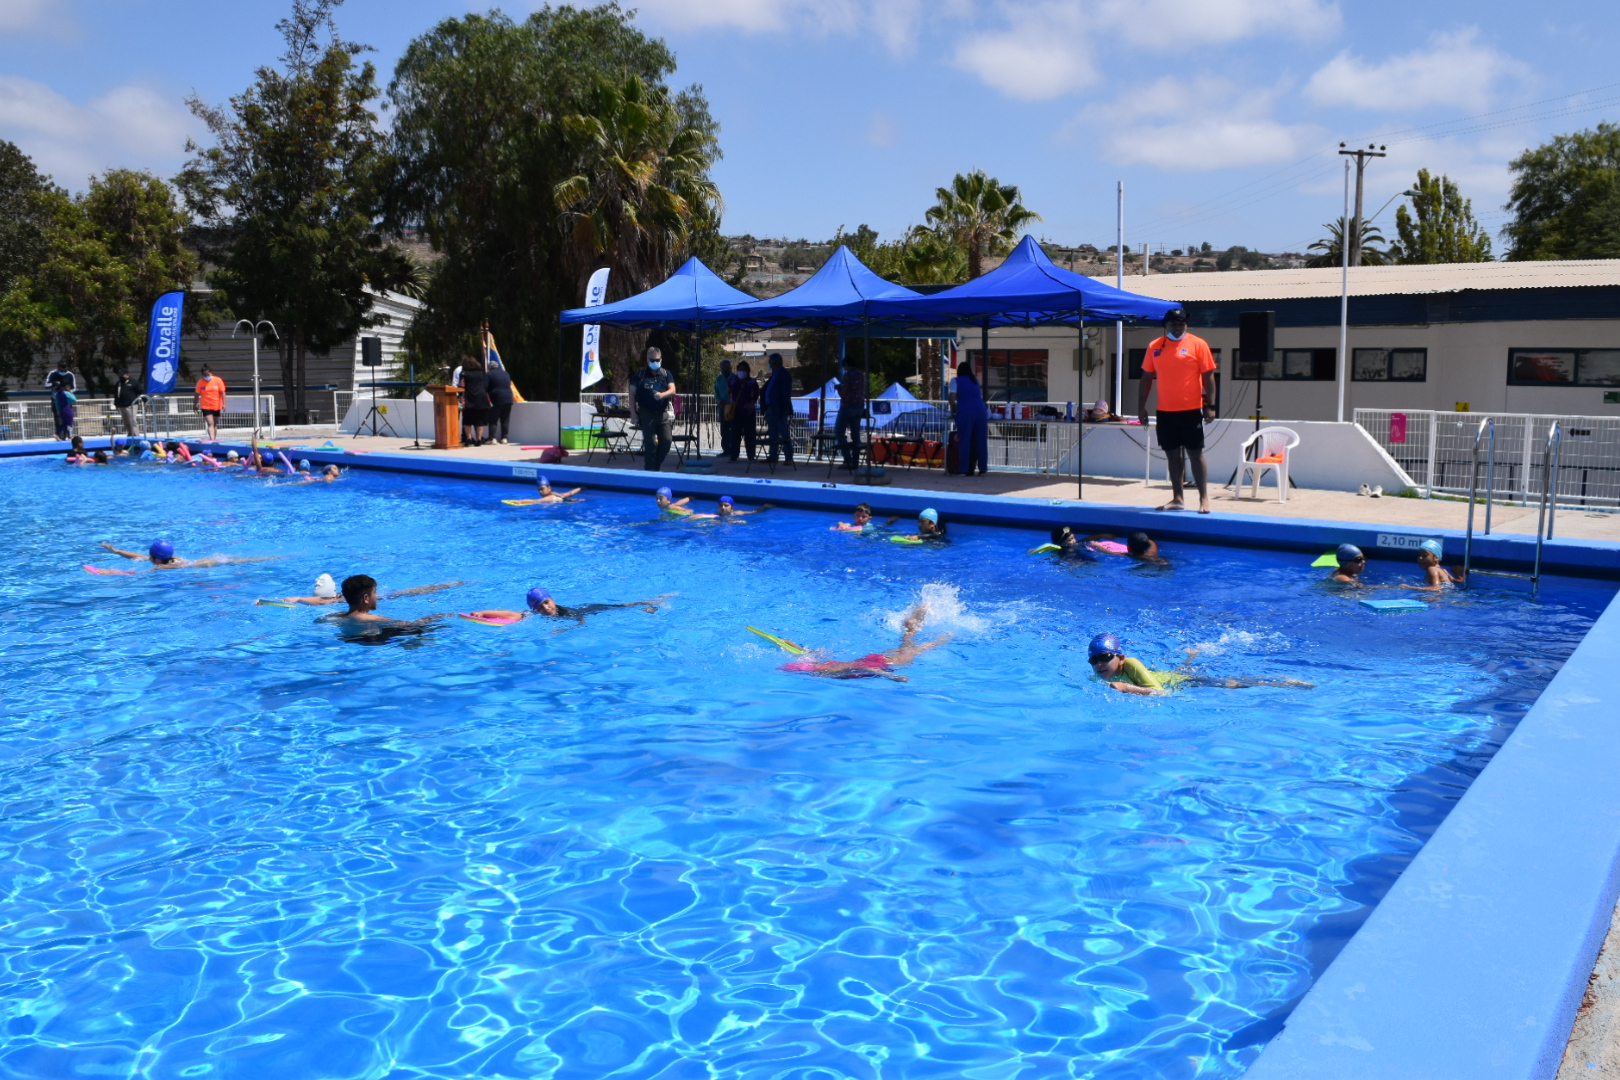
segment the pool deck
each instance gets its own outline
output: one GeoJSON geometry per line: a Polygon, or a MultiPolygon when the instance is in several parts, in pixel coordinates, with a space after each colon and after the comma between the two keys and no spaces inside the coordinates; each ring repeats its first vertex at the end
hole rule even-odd
{"type": "MultiPolygon", "coordinates": [[[[1274,489],[1262,488],[1259,499],[1217,485],[1211,490],[1212,512],[1283,518],[1398,525],[1412,528],[1462,531],[1466,526],[1467,500],[1358,496],[1349,492],[1295,488],[1286,503],[1278,502],[1274,489]]],[[[936,469],[889,468],[887,487],[1040,500],[1079,498],[1075,481],[1030,473],[993,471],[984,477],[958,477],[936,469]]],[[[381,453],[406,450],[414,456],[490,462],[537,462],[538,453],[512,444],[445,450],[408,451],[412,441],[385,437],[323,436],[345,449],[381,453]]],[[[1169,482],[1087,476],[1082,497],[1085,502],[1140,508],[1161,506],[1169,500],[1169,482]]],[[[863,487],[839,469],[829,474],[826,460],[802,462],[796,470],[779,465],[774,474],[760,461],[747,471],[745,463],[719,462],[712,476],[838,483],[840,488],[863,487]]],[[[1556,514],[1555,535],[1564,538],[1620,542],[1620,511],[1594,512],[1564,509],[1556,514]]],[[[1493,510],[1493,533],[1535,535],[1536,507],[1498,505],[1493,510]]],[[[610,463],[604,450],[592,454],[573,450],[562,464],[642,473],[640,456],[620,454],[610,463]]],[[[679,474],[673,453],[662,470],[671,480],[679,474]]],[[[1484,531],[1484,506],[1476,507],[1476,536],[1484,531]]],[[[873,502],[880,501],[883,488],[874,489],[873,502]]]]}
{"type": "MultiPolygon", "coordinates": [[[[1253,1080],[1550,1078],[1559,1074],[1620,1077],[1620,930],[1612,927],[1620,885],[1620,727],[1614,721],[1620,646],[1619,599],[1604,613],[1360,930],[1315,983],[1248,1073],[1253,1080]],[[1612,947],[1597,963],[1607,933],[1612,947]]],[[[908,514],[935,505],[946,519],[1034,530],[1068,522],[1118,532],[1149,528],[1156,537],[1316,553],[1346,540],[1366,548],[1371,557],[1409,560],[1418,537],[1443,537],[1449,563],[1459,554],[1467,505],[1443,500],[1373,499],[1340,492],[1300,491],[1285,504],[1218,493],[1213,515],[1155,512],[1167,485],[1088,477],[1082,504],[1072,483],[1012,472],[967,481],[934,471],[894,470],[889,487],[852,484],[823,463],[770,473],[728,465],[713,474],[647,473],[621,455],[614,468],[589,467],[582,452],[565,464],[538,464],[536,452],[500,445],[450,452],[406,450],[410,443],[380,438],[339,439],[327,450],[305,435],[311,462],[438,476],[458,481],[527,485],[543,470],[557,483],[648,494],[661,483],[701,499],[732,492],[740,500],[841,512],[863,499],[885,512],[908,514]]],[[[1547,571],[1620,579],[1620,515],[1564,511],[1544,552],[1547,571]]],[[[1523,571],[1533,553],[1534,512],[1501,507],[1493,536],[1474,536],[1476,562],[1523,571]]],[[[0,445],[0,457],[65,450],[58,444],[0,445]]]]}

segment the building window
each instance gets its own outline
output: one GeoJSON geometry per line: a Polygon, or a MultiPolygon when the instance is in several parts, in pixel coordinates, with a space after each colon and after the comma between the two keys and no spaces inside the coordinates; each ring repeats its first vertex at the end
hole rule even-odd
{"type": "Polygon", "coordinates": [[[968,350],[968,357],[976,373],[981,375],[980,383],[987,401],[1006,401],[1009,372],[1011,380],[1012,401],[1048,401],[1048,350],[1015,349],[1011,350],[990,349],[989,353],[990,363],[988,373],[980,361],[980,350],[968,350]]]}
{"type": "Polygon", "coordinates": [[[1352,381],[1400,381],[1421,382],[1426,381],[1426,348],[1405,349],[1357,348],[1352,351],[1352,381]]]}
{"type": "Polygon", "coordinates": [[[1620,387],[1620,349],[1539,349],[1515,348],[1509,350],[1508,385],[1514,385],[1620,387]]]}
{"type": "Polygon", "coordinates": [[[1233,350],[1233,380],[1253,380],[1259,377],[1267,381],[1334,381],[1336,377],[1336,348],[1319,349],[1277,349],[1270,362],[1264,365],[1264,371],[1256,371],[1262,365],[1243,362],[1238,349],[1233,350]]]}

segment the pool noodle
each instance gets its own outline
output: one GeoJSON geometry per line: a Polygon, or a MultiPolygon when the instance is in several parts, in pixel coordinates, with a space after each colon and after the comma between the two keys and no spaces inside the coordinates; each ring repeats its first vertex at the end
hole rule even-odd
{"type": "Polygon", "coordinates": [[[1126,545],[1117,541],[1091,541],[1091,545],[1094,549],[1109,553],[1118,554],[1128,554],[1129,550],[1126,545]]]}
{"type": "Polygon", "coordinates": [[[283,463],[289,475],[297,475],[296,467],[293,464],[287,457],[284,451],[278,449],[275,454],[283,463]]]}
{"type": "Polygon", "coordinates": [[[521,621],[520,618],[492,619],[479,617],[469,613],[458,613],[458,617],[464,620],[490,626],[509,626],[521,621]]]}
{"type": "Polygon", "coordinates": [[[750,625],[746,626],[747,630],[773,643],[793,655],[803,655],[808,651],[803,647],[786,639],[774,635],[750,625]]]}
{"type": "Polygon", "coordinates": [[[259,599],[255,601],[257,606],[273,606],[291,609],[298,606],[296,604],[270,600],[259,599]]]}
{"type": "Polygon", "coordinates": [[[82,568],[89,573],[100,575],[109,575],[132,576],[137,572],[126,570],[96,567],[85,563],[82,568]]]}
{"type": "Polygon", "coordinates": [[[507,499],[501,500],[503,504],[514,506],[529,506],[549,503],[547,499],[540,499],[507,499]]]}

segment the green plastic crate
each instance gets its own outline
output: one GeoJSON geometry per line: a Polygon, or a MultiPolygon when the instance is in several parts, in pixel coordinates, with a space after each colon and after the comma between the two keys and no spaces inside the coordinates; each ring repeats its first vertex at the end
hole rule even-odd
{"type": "Polygon", "coordinates": [[[587,426],[576,426],[562,428],[562,447],[572,450],[583,449],[605,448],[605,442],[595,434],[596,428],[587,426]]]}

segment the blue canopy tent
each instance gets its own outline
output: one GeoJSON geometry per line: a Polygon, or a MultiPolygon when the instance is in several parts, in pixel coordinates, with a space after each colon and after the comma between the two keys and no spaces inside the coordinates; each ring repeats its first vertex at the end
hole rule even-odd
{"type": "MultiPolygon", "coordinates": [[[[559,442],[561,437],[561,373],[563,361],[562,326],[596,324],[629,329],[670,329],[690,332],[696,335],[690,389],[694,403],[699,397],[698,384],[701,356],[701,336],[703,328],[743,327],[751,324],[719,311],[756,302],[753,297],[727,284],[694,256],[662,283],[632,297],[599,306],[566,310],[560,315],[558,337],[558,406],[559,442]]],[[[700,453],[698,408],[687,409],[688,440],[700,453]]]]}

